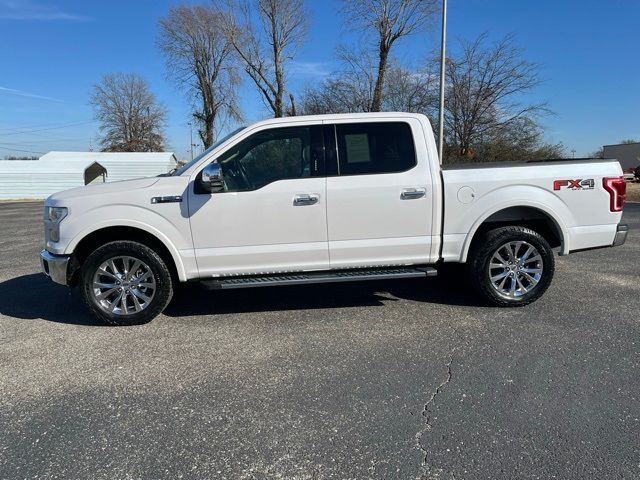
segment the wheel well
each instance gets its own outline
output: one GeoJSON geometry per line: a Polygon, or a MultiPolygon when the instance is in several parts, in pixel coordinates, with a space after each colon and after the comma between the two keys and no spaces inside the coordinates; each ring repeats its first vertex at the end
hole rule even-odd
{"type": "Polygon", "coordinates": [[[177,284],[178,278],[178,272],[173,258],[170,252],[163,242],[154,235],[143,230],[134,227],[118,226],[113,227],[108,227],[92,232],[82,239],[75,248],[73,253],[74,267],[74,273],[72,277],[72,284],[77,281],[79,267],[89,255],[99,247],[113,241],[124,240],[138,242],[154,250],[163,260],[172,274],[173,279],[177,284]]]}
{"type": "Polygon", "coordinates": [[[531,207],[517,206],[519,207],[510,207],[499,211],[493,214],[484,221],[475,233],[470,247],[473,248],[475,242],[482,238],[483,234],[490,230],[504,226],[520,226],[528,228],[540,234],[549,244],[553,248],[561,246],[563,241],[562,233],[560,228],[553,219],[548,214],[541,210],[531,207]]]}

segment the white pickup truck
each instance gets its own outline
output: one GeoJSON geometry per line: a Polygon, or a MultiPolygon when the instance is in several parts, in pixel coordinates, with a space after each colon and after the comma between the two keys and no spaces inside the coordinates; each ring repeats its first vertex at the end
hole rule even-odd
{"type": "Polygon", "coordinates": [[[440,166],[432,129],[425,115],[401,113],[380,113],[296,117],[266,120],[233,132],[189,163],[164,176],[82,187],[51,195],[44,204],[46,249],[40,253],[44,272],[56,283],[78,286],[91,312],[110,324],[138,324],[150,321],[168,305],[176,282],[199,281],[215,289],[434,276],[446,262],[467,263],[471,283],[489,303],[501,306],[521,306],[538,299],[554,277],[554,247],[563,255],[582,250],[620,245],[625,241],[628,227],[620,224],[625,193],[621,167],[615,160],[556,161],[440,166]]]}

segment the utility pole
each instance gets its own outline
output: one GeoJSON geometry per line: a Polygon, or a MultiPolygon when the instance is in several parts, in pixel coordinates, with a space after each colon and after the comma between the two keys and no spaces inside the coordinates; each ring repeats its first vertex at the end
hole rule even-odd
{"type": "Polygon", "coordinates": [[[191,160],[193,160],[194,156],[193,148],[194,144],[193,145],[192,126],[192,122],[190,122],[188,123],[190,130],[190,146],[191,160]]]}
{"type": "Polygon", "coordinates": [[[444,111],[445,89],[446,47],[446,27],[447,5],[447,0],[443,0],[442,13],[441,42],[440,74],[440,92],[439,115],[439,127],[438,150],[440,165],[443,161],[444,127],[444,111]]]}

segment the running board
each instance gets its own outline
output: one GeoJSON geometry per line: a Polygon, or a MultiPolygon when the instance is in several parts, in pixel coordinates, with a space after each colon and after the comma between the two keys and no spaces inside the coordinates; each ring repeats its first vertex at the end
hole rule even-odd
{"type": "Polygon", "coordinates": [[[432,267],[421,267],[419,268],[389,268],[367,269],[355,269],[332,271],[274,274],[261,276],[224,277],[200,281],[204,287],[210,289],[231,289],[257,287],[278,286],[356,281],[433,277],[437,275],[436,269],[432,267]]]}

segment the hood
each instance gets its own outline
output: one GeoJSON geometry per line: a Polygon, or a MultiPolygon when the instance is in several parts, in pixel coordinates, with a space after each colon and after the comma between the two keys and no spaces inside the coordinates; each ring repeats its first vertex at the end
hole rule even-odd
{"type": "Polygon", "coordinates": [[[83,197],[132,191],[138,189],[147,188],[158,182],[159,177],[150,177],[107,183],[103,183],[84,186],[70,189],[56,193],[47,198],[44,205],[50,205],[57,204],[66,200],[79,198],[83,197]]]}

